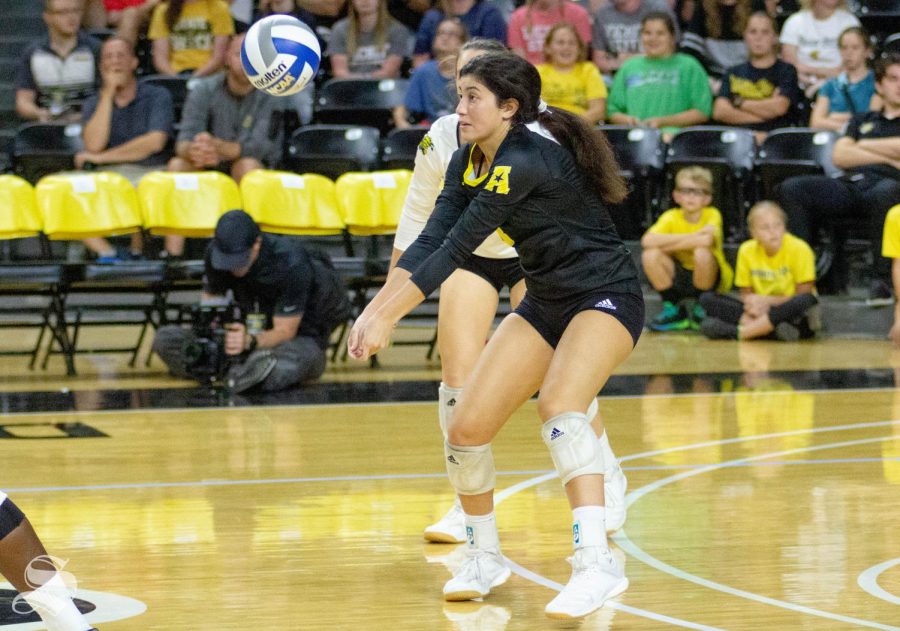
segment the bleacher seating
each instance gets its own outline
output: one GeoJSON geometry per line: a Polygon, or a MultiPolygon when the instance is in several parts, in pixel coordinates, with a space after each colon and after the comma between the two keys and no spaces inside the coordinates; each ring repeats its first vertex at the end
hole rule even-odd
{"type": "Polygon", "coordinates": [[[389,132],[383,143],[381,164],[383,169],[413,169],[415,159],[419,144],[428,132],[428,128],[420,127],[413,127],[402,129],[395,129],[389,132]]]}
{"type": "Polygon", "coordinates": [[[14,172],[35,185],[42,177],[58,172],[74,169],[74,155],[83,149],[81,137],[81,126],[56,123],[26,123],[19,127],[13,140],[12,156],[14,172]]]}
{"type": "Polygon", "coordinates": [[[317,173],[336,180],[342,173],[356,171],[369,171],[378,167],[380,148],[380,134],[376,128],[353,125],[310,125],[296,130],[290,140],[286,162],[288,168],[298,173],[317,173]]]}
{"type": "Polygon", "coordinates": [[[402,104],[408,87],[408,80],[402,79],[331,79],[323,84],[317,94],[315,117],[319,123],[369,126],[377,128],[381,134],[386,134],[393,126],[392,109],[402,104]]]}
{"type": "Polygon", "coordinates": [[[656,129],[615,125],[601,125],[600,129],[604,132],[614,151],[620,169],[620,173],[627,181],[631,190],[625,202],[610,209],[621,237],[628,239],[639,239],[644,229],[648,227],[659,213],[659,200],[662,175],[665,168],[665,145],[660,131],[656,129]]]}

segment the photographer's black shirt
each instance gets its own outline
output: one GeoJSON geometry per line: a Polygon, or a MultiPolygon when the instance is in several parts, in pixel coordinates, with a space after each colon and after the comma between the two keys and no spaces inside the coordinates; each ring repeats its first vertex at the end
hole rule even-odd
{"type": "Polygon", "coordinates": [[[230,288],[245,315],[258,310],[266,316],[266,328],[272,328],[272,317],[303,317],[297,334],[315,338],[323,348],[327,346],[328,337],[341,318],[340,314],[346,301],[346,294],[341,295],[342,287],[326,264],[308,252],[304,245],[296,238],[263,234],[259,256],[245,277],[239,279],[230,273],[213,269],[210,260],[210,251],[207,250],[205,262],[204,292],[215,295],[225,295],[230,288]]]}

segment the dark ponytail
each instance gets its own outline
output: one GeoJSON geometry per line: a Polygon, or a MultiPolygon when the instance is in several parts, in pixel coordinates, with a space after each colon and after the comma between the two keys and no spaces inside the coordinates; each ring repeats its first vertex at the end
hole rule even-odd
{"type": "Polygon", "coordinates": [[[625,180],[621,177],[614,153],[604,133],[599,129],[592,126],[580,117],[562,109],[548,109],[538,115],[537,120],[563,146],[570,151],[598,194],[604,202],[612,204],[620,203],[626,198],[628,190],[625,180]]]}
{"type": "Polygon", "coordinates": [[[472,59],[460,70],[460,76],[472,75],[495,95],[499,102],[514,98],[520,106],[512,123],[525,124],[536,120],[548,130],[557,141],[571,153],[596,192],[604,202],[613,204],[621,202],[627,196],[627,187],[619,172],[613,151],[602,131],[592,126],[580,117],[559,109],[548,109],[539,113],[541,86],[540,76],[534,66],[517,55],[489,53],[472,59]]]}

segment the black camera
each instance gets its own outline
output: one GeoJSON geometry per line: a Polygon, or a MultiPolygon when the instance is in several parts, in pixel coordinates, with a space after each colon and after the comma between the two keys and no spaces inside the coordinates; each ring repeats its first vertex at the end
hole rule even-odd
{"type": "Polygon", "coordinates": [[[227,355],[225,349],[225,339],[228,326],[235,323],[244,324],[244,319],[239,305],[231,299],[207,300],[198,305],[192,305],[190,309],[193,335],[191,340],[186,343],[184,350],[185,363],[187,370],[193,378],[202,384],[213,387],[226,387],[228,370],[242,359],[242,355],[227,355]]]}

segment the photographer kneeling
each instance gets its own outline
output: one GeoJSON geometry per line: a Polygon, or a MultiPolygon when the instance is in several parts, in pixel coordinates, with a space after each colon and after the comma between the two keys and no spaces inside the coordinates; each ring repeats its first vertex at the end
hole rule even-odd
{"type": "MultiPolygon", "coordinates": [[[[349,303],[345,288],[326,257],[308,251],[299,239],[262,233],[252,218],[242,210],[231,210],[220,218],[205,258],[204,301],[232,293],[243,317],[251,326],[250,331],[244,322],[229,321],[220,337],[230,367],[226,379],[234,392],[242,392],[255,387],[263,391],[275,391],[318,378],[325,369],[328,340],[331,334],[349,315],[349,303]]],[[[209,377],[209,366],[197,364],[197,355],[192,350],[199,338],[197,331],[174,325],[159,328],[152,348],[162,359],[174,376],[202,380],[209,377]]]]}

